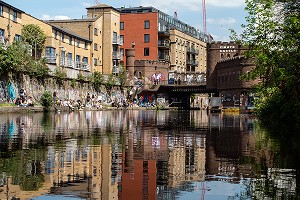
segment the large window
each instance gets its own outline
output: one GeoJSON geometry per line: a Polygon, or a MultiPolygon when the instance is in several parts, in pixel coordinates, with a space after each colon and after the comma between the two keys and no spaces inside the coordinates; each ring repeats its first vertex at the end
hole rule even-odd
{"type": "Polygon", "coordinates": [[[144,29],[149,29],[150,27],[150,22],[151,21],[147,20],[145,21],[144,22],[144,29]]]}
{"type": "Polygon", "coordinates": [[[150,35],[148,34],[144,34],[144,42],[146,43],[150,42],[150,35]]]}
{"type": "Polygon", "coordinates": [[[15,11],[13,11],[13,21],[16,22],[17,20],[17,12],[15,11]]]}
{"type": "Polygon", "coordinates": [[[124,35],[120,35],[120,45],[123,45],[124,43],[124,35]]]}
{"type": "Polygon", "coordinates": [[[120,30],[124,30],[124,22],[120,22],[120,30]]]}
{"type": "Polygon", "coordinates": [[[150,55],[150,51],[149,48],[144,48],[144,56],[149,56],[150,55]]]}
{"type": "Polygon", "coordinates": [[[98,46],[97,43],[94,43],[94,50],[98,50],[98,46]]]}
{"type": "Polygon", "coordinates": [[[117,32],[113,32],[113,43],[116,44],[117,42],[118,37],[117,36],[117,32]]]}
{"type": "Polygon", "coordinates": [[[3,43],[5,43],[4,37],[4,33],[5,33],[3,29],[0,29],[0,44],[3,43]]]}
{"type": "Polygon", "coordinates": [[[0,29],[0,36],[4,37],[4,33],[5,33],[4,29],[0,29]]]}
{"type": "Polygon", "coordinates": [[[3,5],[0,5],[0,16],[3,16],[3,5]]]}
{"type": "Polygon", "coordinates": [[[21,40],[21,36],[17,34],[15,34],[14,40],[16,41],[20,41],[21,40]]]}
{"type": "Polygon", "coordinates": [[[82,62],[87,64],[88,62],[88,57],[83,57],[82,60],[82,62]]]}
{"type": "Polygon", "coordinates": [[[56,63],[56,57],[55,48],[51,47],[46,47],[45,52],[47,63],[54,63],[52,64],[56,63]]]}
{"type": "Polygon", "coordinates": [[[96,28],[94,28],[94,35],[98,35],[98,29],[96,28]]]}

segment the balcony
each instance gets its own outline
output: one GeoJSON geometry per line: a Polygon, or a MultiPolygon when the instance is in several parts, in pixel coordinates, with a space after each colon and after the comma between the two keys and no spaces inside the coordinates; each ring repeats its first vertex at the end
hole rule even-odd
{"type": "Polygon", "coordinates": [[[158,60],[163,61],[170,61],[170,56],[167,54],[159,54],[158,56],[158,60]]]}
{"type": "Polygon", "coordinates": [[[75,64],[73,60],[72,59],[68,59],[64,60],[62,58],[61,62],[61,66],[75,68],[75,64]]]}
{"type": "Polygon", "coordinates": [[[167,29],[163,31],[158,31],[158,35],[162,36],[166,36],[169,37],[170,36],[170,32],[169,29],[167,29]]]}
{"type": "Polygon", "coordinates": [[[112,55],[112,59],[117,60],[121,60],[122,59],[122,55],[120,51],[113,51],[112,55]]]}
{"type": "Polygon", "coordinates": [[[112,69],[112,73],[114,74],[118,74],[120,72],[120,68],[117,66],[113,66],[112,69]]]}
{"type": "Polygon", "coordinates": [[[124,41],[123,43],[123,39],[120,38],[120,36],[116,37],[114,37],[112,42],[114,46],[115,45],[121,45],[119,46],[123,45],[124,41]]]}
{"type": "Polygon", "coordinates": [[[46,62],[49,64],[55,64],[56,66],[56,56],[52,56],[46,55],[45,59],[46,57],[46,62]]]}
{"type": "Polygon", "coordinates": [[[75,69],[86,70],[90,70],[90,65],[88,63],[80,62],[76,62],[75,69]]]}
{"type": "Polygon", "coordinates": [[[169,49],[170,45],[170,44],[169,40],[159,40],[158,43],[158,47],[160,48],[169,49]]]}

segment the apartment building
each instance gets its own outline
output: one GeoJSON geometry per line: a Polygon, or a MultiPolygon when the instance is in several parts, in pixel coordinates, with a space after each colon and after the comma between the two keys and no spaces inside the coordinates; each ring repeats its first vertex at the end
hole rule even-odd
{"type": "Polygon", "coordinates": [[[119,62],[122,58],[119,46],[122,44],[120,38],[120,14],[118,10],[112,7],[105,4],[101,4],[87,8],[87,16],[82,17],[82,19],[58,20],[50,20],[45,22],[60,28],[67,29],[91,41],[91,57],[93,66],[92,67],[92,72],[96,71],[101,72],[105,74],[119,73],[119,62]]]}
{"type": "Polygon", "coordinates": [[[11,44],[15,40],[21,40],[21,32],[24,25],[33,24],[38,25],[42,30],[46,36],[45,48],[42,54],[46,59],[48,66],[53,73],[56,68],[60,66],[64,68],[68,78],[77,78],[79,73],[85,76],[89,75],[91,70],[90,63],[92,63],[90,51],[90,48],[92,41],[66,29],[52,25],[36,18],[0,0],[0,38],[0,42],[4,43],[7,45],[11,44]]]}
{"type": "Polygon", "coordinates": [[[24,13],[24,11],[18,9],[2,1],[0,1],[0,43],[6,44],[10,44],[15,40],[20,40],[21,38],[21,31],[23,26],[22,23],[22,16],[24,13]]]}
{"type": "MultiPolygon", "coordinates": [[[[119,9],[121,13],[120,22],[120,37],[123,41],[123,45],[121,47],[121,52],[124,52],[124,49],[130,49],[134,43],[134,46],[136,51],[135,60],[157,60],[169,63],[169,79],[175,79],[179,77],[183,80],[186,80],[188,76],[192,75],[196,79],[196,75],[205,74],[206,70],[206,42],[209,41],[209,37],[195,28],[153,7],[141,7],[125,8],[123,7],[119,9]]],[[[123,58],[125,64],[127,58],[123,58]]]]}

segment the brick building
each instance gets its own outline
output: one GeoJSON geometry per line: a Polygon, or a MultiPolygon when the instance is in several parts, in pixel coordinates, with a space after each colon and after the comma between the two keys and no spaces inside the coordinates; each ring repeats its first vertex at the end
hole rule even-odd
{"type": "Polygon", "coordinates": [[[119,62],[122,58],[119,46],[123,43],[120,39],[120,15],[118,10],[112,7],[105,4],[101,4],[94,6],[87,8],[87,16],[82,19],[60,20],[50,20],[46,22],[59,27],[67,29],[92,41],[92,47],[90,52],[91,54],[92,72],[97,71],[101,72],[106,75],[119,72],[119,62]]]}
{"type": "Polygon", "coordinates": [[[54,72],[56,68],[61,66],[64,67],[64,70],[69,78],[77,78],[78,74],[80,73],[86,76],[88,76],[91,70],[90,65],[90,56],[91,58],[90,52],[91,40],[66,29],[49,24],[30,15],[0,0],[0,42],[6,44],[4,45],[9,45],[13,43],[13,41],[17,41],[21,40],[21,32],[24,25],[33,24],[38,25],[42,30],[46,36],[45,48],[42,54],[46,59],[47,64],[51,71],[54,72]]]}
{"type": "MultiPolygon", "coordinates": [[[[184,81],[188,76],[192,76],[196,77],[199,73],[206,74],[206,43],[210,38],[195,28],[179,20],[175,17],[170,16],[155,8],[151,7],[141,7],[125,8],[119,8],[121,13],[120,20],[120,36],[124,42],[121,48],[121,52],[124,52],[124,49],[130,49],[133,43],[135,44],[136,54],[136,60],[156,60],[168,63],[169,69],[168,79],[177,79],[179,78],[184,81]]],[[[124,57],[124,63],[126,63],[126,58],[124,57]]]]}
{"type": "Polygon", "coordinates": [[[247,49],[233,42],[216,42],[208,44],[208,49],[207,82],[207,88],[212,89],[217,89],[219,92],[219,96],[222,97],[224,106],[246,105],[251,104],[253,96],[252,97],[251,91],[254,86],[259,83],[260,80],[247,80],[241,79],[241,75],[246,74],[255,68],[254,61],[253,59],[248,59],[243,56],[243,52],[247,49]]]}

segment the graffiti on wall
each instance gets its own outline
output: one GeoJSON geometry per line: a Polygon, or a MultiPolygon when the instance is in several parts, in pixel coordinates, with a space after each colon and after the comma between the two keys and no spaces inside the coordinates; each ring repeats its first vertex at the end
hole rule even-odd
{"type": "Polygon", "coordinates": [[[151,77],[151,79],[154,84],[159,84],[157,83],[161,82],[165,80],[165,78],[164,74],[160,73],[154,73],[151,77]]]}

